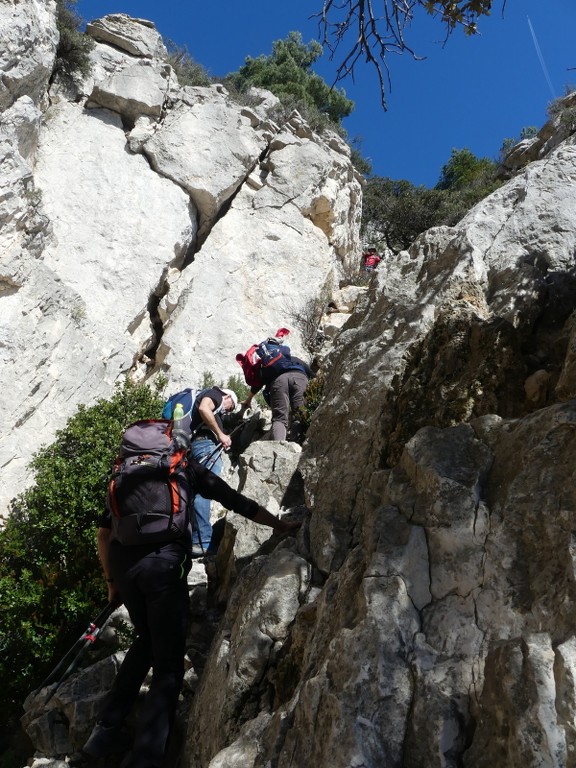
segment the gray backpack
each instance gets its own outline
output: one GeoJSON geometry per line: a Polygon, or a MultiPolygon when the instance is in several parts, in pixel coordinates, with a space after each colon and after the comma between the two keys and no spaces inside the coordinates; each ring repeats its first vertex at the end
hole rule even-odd
{"type": "Polygon", "coordinates": [[[125,545],[165,543],[182,538],[189,527],[190,519],[191,484],[188,469],[188,450],[173,438],[173,422],[168,419],[138,421],[128,426],[123,435],[119,453],[115,460],[111,479],[108,488],[108,504],[112,517],[112,538],[125,545]]]}

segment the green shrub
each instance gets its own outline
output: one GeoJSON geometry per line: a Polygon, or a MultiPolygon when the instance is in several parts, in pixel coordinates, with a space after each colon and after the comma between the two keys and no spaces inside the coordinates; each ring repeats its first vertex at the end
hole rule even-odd
{"type": "Polygon", "coordinates": [[[109,472],[120,441],[121,433],[127,424],[141,418],[159,417],[163,403],[157,391],[127,382],[118,387],[110,400],[101,400],[93,407],[80,406],[77,412],[57,434],[53,443],[40,449],[29,466],[34,475],[34,484],[13,502],[11,514],[4,529],[0,531],[0,677],[4,681],[0,695],[0,719],[9,729],[19,715],[21,703],[30,690],[37,686],[84,629],[87,621],[105,603],[106,593],[97,556],[95,537],[97,521],[103,510],[109,472]]]}
{"type": "Polygon", "coordinates": [[[440,178],[435,189],[446,190],[460,190],[473,188],[483,188],[490,185],[494,181],[497,164],[489,158],[478,158],[467,148],[459,149],[453,149],[449,160],[442,168],[440,178]]]}
{"type": "Polygon", "coordinates": [[[304,437],[310,425],[313,414],[319,405],[323,397],[325,381],[322,374],[318,374],[316,377],[310,380],[304,393],[305,405],[299,409],[299,416],[302,432],[302,438],[304,437]]]}
{"type": "Polygon", "coordinates": [[[235,392],[238,398],[239,402],[243,402],[247,398],[250,393],[250,389],[243,379],[240,375],[237,374],[229,377],[226,384],[226,388],[230,389],[235,392]]]}
{"type": "Polygon", "coordinates": [[[57,8],[57,28],[60,36],[57,48],[54,72],[67,77],[71,77],[77,73],[84,76],[88,75],[91,69],[90,52],[95,44],[91,38],[80,31],[82,20],[75,10],[77,0],[56,0],[57,8]]]}
{"type": "Polygon", "coordinates": [[[406,180],[396,180],[376,176],[368,180],[363,197],[362,228],[364,232],[372,230],[378,233],[387,248],[396,253],[409,247],[418,234],[441,222],[440,208],[446,195],[438,190],[430,190],[423,186],[416,186],[406,180]]]}
{"type": "Polygon", "coordinates": [[[291,94],[284,94],[280,100],[280,104],[272,108],[269,113],[271,119],[276,123],[281,124],[287,121],[290,117],[293,111],[297,111],[315,133],[321,134],[325,131],[330,130],[340,133],[341,131],[339,124],[333,122],[328,115],[322,112],[312,104],[303,99],[291,94]]]}
{"type": "Polygon", "coordinates": [[[214,375],[211,371],[205,370],[199,383],[198,388],[200,390],[210,388],[216,386],[222,386],[217,383],[214,375]]]}
{"type": "Polygon", "coordinates": [[[351,161],[354,167],[359,173],[365,177],[369,177],[372,173],[372,165],[370,159],[366,158],[362,155],[361,143],[357,138],[350,140],[349,144],[351,148],[351,161]]]}
{"type": "Polygon", "coordinates": [[[194,60],[188,50],[186,46],[181,47],[169,39],[165,43],[168,53],[168,63],[172,66],[176,73],[180,86],[200,86],[205,87],[211,85],[212,80],[205,67],[194,60]]]}

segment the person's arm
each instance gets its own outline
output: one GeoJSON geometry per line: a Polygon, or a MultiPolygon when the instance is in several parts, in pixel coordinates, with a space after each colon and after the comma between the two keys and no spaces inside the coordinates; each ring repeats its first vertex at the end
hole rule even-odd
{"type": "Polygon", "coordinates": [[[262,506],[258,506],[258,510],[255,516],[251,518],[254,522],[271,527],[274,530],[281,533],[285,533],[293,530],[297,530],[301,525],[301,522],[293,520],[289,521],[284,520],[273,515],[265,508],[262,506]]]}
{"type": "Polygon", "coordinates": [[[108,593],[108,602],[121,604],[122,601],[110,571],[109,564],[109,550],[111,535],[111,528],[99,527],[97,535],[97,546],[98,554],[102,569],[107,583],[108,593]]]}
{"type": "Polygon", "coordinates": [[[237,492],[223,480],[209,471],[202,465],[192,459],[190,466],[194,489],[206,498],[216,500],[225,507],[246,518],[282,533],[295,530],[302,524],[298,521],[285,521],[273,515],[255,501],[237,492]]]}
{"type": "Polygon", "coordinates": [[[250,393],[246,398],[240,405],[246,409],[251,408],[251,403],[253,398],[262,388],[265,385],[263,384],[257,387],[251,387],[250,393]]]}
{"type": "Polygon", "coordinates": [[[200,402],[198,409],[199,414],[202,420],[214,433],[226,451],[231,447],[231,438],[223,432],[218,423],[214,413],[216,405],[210,397],[206,396],[200,402]]]}

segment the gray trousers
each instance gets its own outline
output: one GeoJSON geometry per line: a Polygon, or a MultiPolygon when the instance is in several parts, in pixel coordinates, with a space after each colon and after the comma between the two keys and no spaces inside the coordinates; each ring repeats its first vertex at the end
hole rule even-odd
{"type": "Polygon", "coordinates": [[[290,411],[295,412],[304,404],[304,393],[308,383],[308,378],[302,371],[294,370],[280,374],[270,386],[270,406],[272,410],[272,427],[271,431],[273,440],[286,440],[290,417],[290,411]]]}

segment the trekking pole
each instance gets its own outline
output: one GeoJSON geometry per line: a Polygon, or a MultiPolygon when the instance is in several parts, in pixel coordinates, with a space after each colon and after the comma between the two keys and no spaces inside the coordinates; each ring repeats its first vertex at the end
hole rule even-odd
{"type": "Polygon", "coordinates": [[[217,447],[206,457],[201,462],[207,469],[211,470],[220,456],[222,452],[224,447],[222,443],[218,443],[217,447]]]}
{"type": "MultiPolygon", "coordinates": [[[[207,469],[211,469],[214,465],[218,459],[224,448],[223,444],[219,442],[214,450],[204,459],[200,463],[204,464],[207,469]]],[[[247,419],[245,415],[243,415],[242,420],[229,434],[230,437],[246,425],[247,419]]],[[[249,414],[249,409],[245,412],[249,414]]]]}
{"type": "Polygon", "coordinates": [[[57,682],[56,686],[48,698],[52,697],[60,685],[75,671],[81,658],[86,651],[96,640],[111,615],[121,603],[117,602],[110,602],[92,622],[88,626],[86,630],[42,683],[38,690],[57,682]]]}

